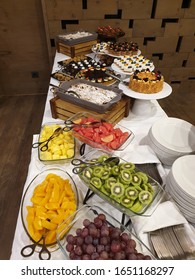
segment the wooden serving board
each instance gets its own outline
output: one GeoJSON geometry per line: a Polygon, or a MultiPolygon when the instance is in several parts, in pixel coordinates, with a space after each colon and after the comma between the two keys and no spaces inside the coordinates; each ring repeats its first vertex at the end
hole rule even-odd
{"type": "Polygon", "coordinates": [[[66,101],[62,100],[58,97],[55,97],[50,100],[50,105],[52,116],[52,117],[56,119],[57,118],[64,120],[71,117],[77,113],[80,112],[87,112],[91,114],[96,115],[101,118],[103,118],[110,122],[114,124],[118,123],[121,120],[129,115],[129,111],[132,107],[134,101],[135,100],[127,96],[122,96],[122,99],[111,107],[112,108],[104,113],[98,113],[92,110],[87,109],[80,106],[75,105],[66,101]]]}

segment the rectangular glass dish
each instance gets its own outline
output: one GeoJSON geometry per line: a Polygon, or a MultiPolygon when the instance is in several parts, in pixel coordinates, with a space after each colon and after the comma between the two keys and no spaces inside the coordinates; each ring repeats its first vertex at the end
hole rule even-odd
{"type": "Polygon", "coordinates": [[[130,144],[134,137],[134,135],[132,131],[118,124],[113,125],[104,119],[101,119],[100,116],[95,115],[85,112],[79,112],[68,119],[71,121],[78,124],[80,123],[97,121],[100,122],[100,125],[95,125],[91,127],[94,130],[86,129],[81,131],[73,127],[73,133],[74,137],[84,143],[89,145],[94,148],[104,150],[108,152],[113,152],[114,150],[121,151],[123,150],[130,144]]]}
{"type": "Polygon", "coordinates": [[[97,206],[92,206],[84,205],[68,218],[58,227],[57,234],[57,241],[65,259],[78,260],[104,260],[111,259],[126,260],[130,259],[137,260],[145,260],[156,259],[150,249],[126,227],[107,212],[97,206]],[[71,239],[77,240],[76,243],[80,243],[80,245],[71,245],[71,239]],[[103,220],[98,221],[99,217],[103,220]],[[86,235],[86,230],[89,233],[86,235]]]}
{"type": "MultiPolygon", "coordinates": [[[[62,131],[55,137],[48,142],[48,149],[47,149],[43,151],[41,149],[46,142],[39,146],[38,149],[38,156],[40,161],[46,164],[55,163],[59,163],[68,162],[72,159],[74,158],[75,154],[76,147],[76,143],[75,139],[71,130],[67,132],[66,131],[62,131]]],[[[46,123],[42,125],[40,134],[38,142],[40,143],[40,142],[48,140],[52,135],[56,129],[61,127],[62,129],[64,126],[64,122],[61,122],[57,123],[46,123]]]]}
{"type": "Polygon", "coordinates": [[[87,162],[90,164],[83,165],[82,170],[77,172],[81,181],[93,192],[105,201],[123,213],[131,217],[136,215],[149,216],[152,214],[164,196],[165,193],[163,187],[154,179],[147,174],[139,169],[132,163],[130,163],[119,157],[119,164],[110,165],[99,160],[103,158],[115,157],[115,154],[110,155],[109,153],[99,150],[95,150],[89,152],[79,159],[83,162],[87,162]],[[124,173],[131,177],[130,181],[126,181],[124,173]],[[106,168],[108,169],[109,175],[106,179],[105,175],[106,168]],[[118,173],[113,173],[117,165],[119,169],[118,173]],[[97,162],[97,159],[100,163],[92,165],[88,162],[97,162]],[[130,164],[131,166],[127,167],[123,164],[130,164]]]}

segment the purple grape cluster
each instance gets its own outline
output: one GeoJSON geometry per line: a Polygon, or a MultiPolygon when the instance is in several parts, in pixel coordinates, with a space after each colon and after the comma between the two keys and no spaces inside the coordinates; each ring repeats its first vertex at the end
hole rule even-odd
{"type": "Polygon", "coordinates": [[[152,258],[148,255],[144,255],[136,250],[136,242],[126,232],[122,232],[120,228],[116,227],[110,226],[106,220],[106,216],[101,213],[94,218],[93,222],[88,219],[83,219],[83,228],[77,228],[75,235],[69,233],[66,238],[67,243],[66,245],[66,249],[69,254],[69,258],[73,260],[113,260],[111,259],[120,260],[148,260],[152,258]]]}

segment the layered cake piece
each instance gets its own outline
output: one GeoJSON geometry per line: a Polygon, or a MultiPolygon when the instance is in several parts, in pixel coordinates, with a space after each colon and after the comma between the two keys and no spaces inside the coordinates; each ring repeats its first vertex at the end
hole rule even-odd
{"type": "Polygon", "coordinates": [[[129,84],[129,88],[132,90],[137,92],[149,94],[156,93],[160,92],[163,88],[164,78],[158,70],[157,72],[146,70],[142,71],[138,71],[138,69],[130,78],[129,84]]]}

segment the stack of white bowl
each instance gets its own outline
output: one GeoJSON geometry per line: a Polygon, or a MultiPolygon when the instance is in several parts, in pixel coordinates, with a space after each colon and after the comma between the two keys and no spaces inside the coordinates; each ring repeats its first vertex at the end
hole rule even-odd
{"type": "MultiPolygon", "coordinates": [[[[195,222],[195,155],[188,155],[179,158],[174,162],[169,173],[167,177],[166,184],[166,190],[171,196],[178,206],[181,212],[188,221],[194,224],[195,222]]],[[[168,215],[170,214],[171,216],[171,213],[167,213],[168,215]]]]}
{"type": "Polygon", "coordinates": [[[161,162],[166,165],[172,165],[175,160],[180,157],[195,152],[195,126],[181,119],[168,117],[163,117],[153,124],[149,131],[147,138],[147,143],[152,149],[154,151],[161,162]]]}

